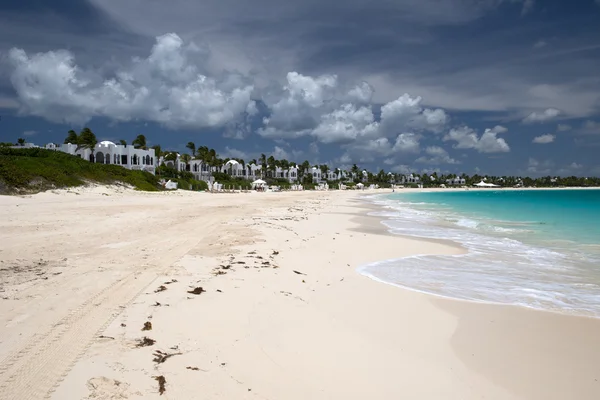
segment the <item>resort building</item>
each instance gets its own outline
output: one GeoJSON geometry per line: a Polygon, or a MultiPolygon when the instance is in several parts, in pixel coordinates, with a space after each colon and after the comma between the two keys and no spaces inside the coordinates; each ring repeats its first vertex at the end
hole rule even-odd
{"type": "Polygon", "coordinates": [[[400,181],[397,183],[404,184],[408,184],[406,183],[415,184],[419,184],[420,182],[420,177],[412,174],[408,175],[404,175],[400,177],[400,181]]]}
{"type": "MultiPolygon", "coordinates": [[[[215,172],[221,173],[225,173],[234,178],[240,178],[252,181],[259,179],[269,178],[276,179],[286,179],[290,184],[298,183],[302,176],[310,175],[312,179],[312,183],[319,184],[329,181],[335,181],[346,180],[350,175],[338,168],[324,172],[317,166],[310,167],[301,174],[301,168],[297,165],[292,163],[288,169],[277,166],[273,168],[269,166],[263,169],[263,166],[259,164],[245,164],[241,163],[236,160],[229,160],[221,167],[210,166],[205,162],[199,159],[192,159],[187,164],[182,161],[180,154],[174,153],[166,156],[160,157],[158,164],[167,166],[178,171],[187,171],[192,173],[195,179],[210,182],[215,172]]],[[[367,172],[363,171],[363,180],[367,179],[367,172]]]]}
{"type": "Polygon", "coordinates": [[[456,178],[448,179],[446,180],[446,184],[449,185],[464,185],[466,184],[466,180],[464,178],[458,177],[454,177],[456,178]]]}
{"type": "MultiPolygon", "coordinates": [[[[131,170],[143,170],[155,174],[156,161],[154,149],[139,149],[129,145],[118,145],[110,141],[103,141],[96,144],[93,150],[89,148],[78,148],[78,145],[69,143],[65,144],[58,144],[50,143],[44,146],[45,149],[67,153],[76,156],[93,163],[104,164],[115,164],[131,170]]],[[[14,148],[41,148],[33,143],[26,143],[22,146],[14,146],[14,148]]]]}

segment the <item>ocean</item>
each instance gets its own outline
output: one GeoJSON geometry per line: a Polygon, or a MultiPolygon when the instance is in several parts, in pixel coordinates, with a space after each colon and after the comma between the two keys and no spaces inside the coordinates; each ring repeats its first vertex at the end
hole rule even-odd
{"type": "Polygon", "coordinates": [[[422,255],[378,262],[360,268],[359,272],[374,279],[391,284],[440,296],[474,301],[516,305],[573,314],[600,317],[600,190],[471,190],[458,189],[437,192],[409,191],[385,195],[370,196],[368,200],[385,207],[377,213],[392,233],[408,236],[450,240],[461,245],[467,250],[467,254],[450,256],[422,255]]]}

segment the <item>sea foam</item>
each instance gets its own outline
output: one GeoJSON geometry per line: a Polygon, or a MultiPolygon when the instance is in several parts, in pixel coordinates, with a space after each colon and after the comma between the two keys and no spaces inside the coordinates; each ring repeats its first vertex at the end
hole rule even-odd
{"type": "Polygon", "coordinates": [[[523,223],[466,217],[442,206],[376,197],[372,197],[368,200],[384,207],[381,212],[370,213],[384,218],[383,223],[392,233],[416,237],[449,240],[460,244],[467,250],[466,254],[449,256],[431,255],[420,255],[378,262],[359,268],[360,273],[383,282],[431,294],[465,300],[516,305],[540,309],[600,317],[600,274],[596,267],[600,262],[599,254],[592,252],[584,252],[562,243],[546,242],[544,246],[524,242],[521,237],[532,236],[534,221],[523,223]]]}

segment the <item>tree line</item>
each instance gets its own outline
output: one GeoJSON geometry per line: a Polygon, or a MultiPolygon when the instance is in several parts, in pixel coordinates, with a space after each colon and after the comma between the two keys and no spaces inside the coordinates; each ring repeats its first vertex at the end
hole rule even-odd
{"type": "MultiPolygon", "coordinates": [[[[252,159],[247,162],[243,159],[222,157],[212,148],[205,146],[198,146],[193,142],[188,142],[186,147],[190,152],[180,155],[175,151],[167,150],[163,151],[160,145],[148,147],[146,137],[142,134],[138,134],[129,144],[137,149],[153,149],[158,160],[161,156],[166,161],[176,161],[178,156],[183,163],[187,164],[194,159],[199,160],[213,169],[220,170],[229,160],[235,160],[244,167],[251,164],[260,166],[264,177],[268,176],[267,172],[271,172],[271,177],[275,177],[276,168],[287,170],[291,167],[297,167],[300,182],[306,184],[312,183],[311,164],[307,159],[300,163],[284,159],[277,159],[272,155],[268,157],[263,153],[258,159],[252,159]]],[[[475,174],[471,176],[464,174],[441,174],[435,173],[412,174],[419,177],[420,183],[425,187],[437,187],[451,179],[460,178],[464,179],[466,187],[482,181],[506,187],[513,187],[519,185],[527,187],[595,186],[600,186],[600,178],[594,177],[554,177],[548,176],[536,178],[516,176],[492,176],[475,174]]],[[[360,181],[386,186],[392,183],[400,183],[404,174],[387,172],[382,169],[376,173],[361,169],[357,164],[353,164],[349,169],[343,170],[336,168],[332,171],[338,176],[345,176],[345,181],[352,181],[356,183],[360,181]]],[[[73,130],[68,131],[63,143],[77,144],[77,149],[85,148],[90,149],[93,153],[98,142],[96,136],[90,128],[85,127],[78,133],[73,130]]],[[[325,178],[331,170],[328,164],[315,165],[325,178]]],[[[24,146],[26,142],[23,138],[18,138],[16,146],[24,146]]],[[[14,146],[14,143],[0,143],[0,147],[14,146]]],[[[124,146],[129,145],[126,140],[122,139],[118,143],[124,146]]]]}

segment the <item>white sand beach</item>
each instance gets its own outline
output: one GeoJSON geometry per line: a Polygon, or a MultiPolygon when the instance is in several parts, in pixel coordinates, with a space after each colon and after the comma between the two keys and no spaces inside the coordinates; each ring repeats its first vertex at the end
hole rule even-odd
{"type": "Polygon", "coordinates": [[[219,194],[180,192],[149,193],[101,186],[20,197],[0,197],[0,399],[446,399],[600,399],[600,320],[505,306],[467,302],[440,298],[376,282],[356,272],[357,268],[370,262],[418,254],[460,254],[464,250],[457,244],[413,239],[388,234],[377,218],[366,215],[372,207],[359,199],[368,192],[298,192],[219,194]]]}

